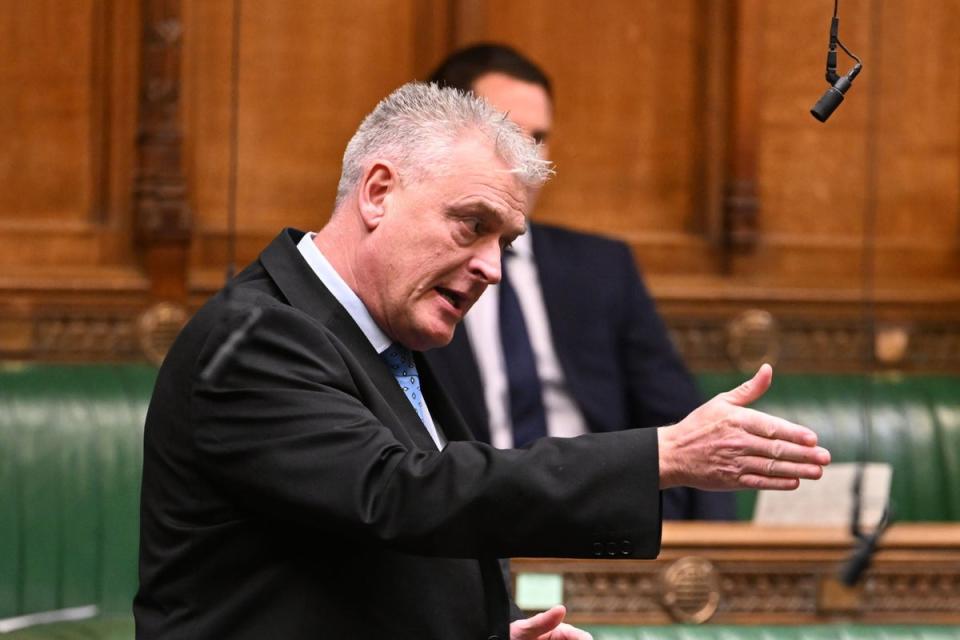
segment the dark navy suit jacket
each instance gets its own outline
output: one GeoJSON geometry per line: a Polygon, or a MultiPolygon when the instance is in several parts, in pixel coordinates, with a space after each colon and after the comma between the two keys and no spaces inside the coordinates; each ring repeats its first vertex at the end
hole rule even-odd
{"type": "MultiPolygon", "coordinates": [[[[620,241],[541,224],[531,224],[533,251],[552,334],[552,340],[571,394],[592,432],[607,432],[632,427],[661,426],[676,423],[701,404],[702,399],[692,378],[675,349],[643,283],[629,247],[620,241]]],[[[428,352],[426,356],[478,439],[490,442],[489,425],[480,372],[464,327],[460,325],[449,347],[428,352]]],[[[735,519],[734,494],[678,488],[664,492],[663,517],[674,519],[735,519]]]]}

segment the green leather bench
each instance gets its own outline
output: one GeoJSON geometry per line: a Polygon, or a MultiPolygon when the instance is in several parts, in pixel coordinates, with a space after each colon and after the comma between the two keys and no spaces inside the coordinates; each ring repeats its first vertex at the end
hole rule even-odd
{"type": "Polygon", "coordinates": [[[960,627],[947,626],[897,625],[812,625],[790,626],[730,626],[710,625],[695,627],[676,625],[668,627],[638,627],[629,629],[610,627],[591,627],[587,628],[594,636],[594,640],[960,640],[960,627]]]}
{"type": "Polygon", "coordinates": [[[106,619],[111,615],[130,616],[131,600],[137,584],[138,507],[142,446],[142,423],[157,370],[147,365],[103,366],[49,366],[5,367],[0,376],[0,619],[33,612],[96,604],[106,619]]]}
{"type": "MultiPolygon", "coordinates": [[[[35,612],[95,604],[101,616],[91,621],[39,626],[3,636],[11,638],[132,638],[131,601],[137,585],[138,504],[143,420],[156,371],[148,365],[33,365],[0,367],[0,620],[35,612]]],[[[879,378],[874,384],[874,457],[894,463],[892,497],[899,521],[951,521],[960,519],[960,379],[954,377],[879,378]]],[[[859,440],[860,378],[849,376],[782,375],[758,406],[819,429],[822,442],[834,452],[835,461],[853,459],[859,440]]],[[[761,628],[709,628],[597,629],[597,638],[709,638],[766,637],[761,628]]],[[[838,633],[859,634],[866,628],[843,629],[834,626],[808,629],[812,635],[789,635],[801,627],[772,627],[776,638],[811,637],[955,637],[951,635],[822,635],[838,633]]],[[[742,382],[741,374],[708,374],[699,378],[705,393],[711,394],[742,382]]],[[[742,517],[750,517],[753,496],[743,495],[740,506],[742,517]]],[[[928,633],[911,626],[909,633],[928,633]]],[[[949,633],[936,627],[930,634],[949,633]]],[[[884,633],[901,633],[886,626],[884,633]]]]}
{"type": "MultiPolygon", "coordinates": [[[[861,397],[870,398],[872,422],[869,459],[892,463],[894,470],[891,489],[891,504],[895,519],[903,522],[960,521],[960,377],[879,375],[866,385],[862,376],[841,375],[790,374],[775,376],[773,387],[754,407],[817,429],[822,444],[831,450],[834,462],[856,461],[863,444],[861,397]]],[[[699,377],[700,387],[707,396],[732,388],[744,380],[741,374],[704,374],[699,377]]],[[[738,492],[738,519],[748,520],[752,517],[756,492],[738,492]]]]}

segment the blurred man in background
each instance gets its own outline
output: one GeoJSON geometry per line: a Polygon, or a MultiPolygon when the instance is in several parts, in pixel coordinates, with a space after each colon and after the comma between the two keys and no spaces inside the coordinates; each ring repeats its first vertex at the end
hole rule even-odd
{"type": "MultiPolygon", "coordinates": [[[[607,238],[532,222],[505,254],[502,284],[490,288],[456,331],[450,347],[429,352],[428,357],[477,437],[500,448],[520,447],[542,436],[571,436],[636,427],[652,427],[677,422],[703,402],[693,380],[673,346],[626,244],[607,238]]],[[[436,70],[429,81],[475,93],[506,114],[541,145],[543,157],[548,156],[553,114],[553,97],[550,79],[539,67],[510,47],[482,43],[453,53],[436,70]]],[[[664,492],[663,516],[669,519],[735,519],[733,493],[710,493],[679,486],[664,492]]],[[[527,199],[535,203],[535,189],[527,199]]]]}

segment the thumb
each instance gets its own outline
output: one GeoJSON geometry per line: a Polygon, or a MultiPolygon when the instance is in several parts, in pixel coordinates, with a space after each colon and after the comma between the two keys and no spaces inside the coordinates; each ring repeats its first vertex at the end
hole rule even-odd
{"type": "Polygon", "coordinates": [[[773,372],[772,367],[768,364],[764,363],[752,378],[735,388],[722,394],[732,404],[740,406],[746,406],[754,402],[765,394],[771,385],[773,372]]]}
{"type": "Polygon", "coordinates": [[[515,621],[511,626],[511,640],[534,640],[556,628],[563,620],[567,611],[563,605],[559,605],[524,620],[515,621]]]}

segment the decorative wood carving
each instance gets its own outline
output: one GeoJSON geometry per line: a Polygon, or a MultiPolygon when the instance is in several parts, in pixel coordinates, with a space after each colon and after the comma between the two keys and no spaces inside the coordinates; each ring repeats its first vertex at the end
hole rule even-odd
{"type": "Polygon", "coordinates": [[[725,624],[807,624],[855,620],[859,622],[960,624],[960,524],[904,524],[891,527],[861,585],[850,589],[836,581],[838,568],[851,552],[852,543],[846,531],[831,529],[797,529],[782,527],[756,527],[746,523],[674,523],[664,523],[661,557],[651,561],[516,559],[512,562],[513,575],[526,572],[562,574],[568,619],[575,624],[667,624],[676,620],[725,624]],[[678,611],[677,603],[687,605],[678,611]]]}
{"type": "Polygon", "coordinates": [[[186,278],[187,255],[190,239],[190,218],[181,161],[181,134],[179,120],[180,88],[180,53],[183,28],[180,21],[180,0],[144,0],[143,5],[143,31],[141,69],[140,121],[137,139],[138,161],[135,189],[135,216],[139,242],[145,251],[145,263],[151,282],[151,291],[155,298],[181,300],[186,298],[186,278]]]}
{"type": "Polygon", "coordinates": [[[883,323],[874,337],[860,318],[846,314],[809,316],[805,314],[790,315],[790,311],[773,314],[763,309],[748,308],[724,314],[693,316],[666,316],[673,342],[689,366],[695,370],[738,370],[750,372],[763,362],[775,363],[781,371],[836,372],[885,371],[960,373],[960,322],[919,318],[908,321],[883,323]]]}
{"type": "Polygon", "coordinates": [[[159,367],[180,331],[189,319],[190,313],[181,305],[165,302],[161,302],[152,306],[141,314],[137,321],[137,340],[143,354],[149,361],[159,367]]]}
{"type": "Polygon", "coordinates": [[[0,322],[0,360],[65,361],[72,362],[135,361],[143,360],[144,356],[138,344],[136,326],[137,312],[135,308],[121,309],[102,308],[98,309],[41,308],[33,310],[28,313],[9,313],[0,322]]]}

